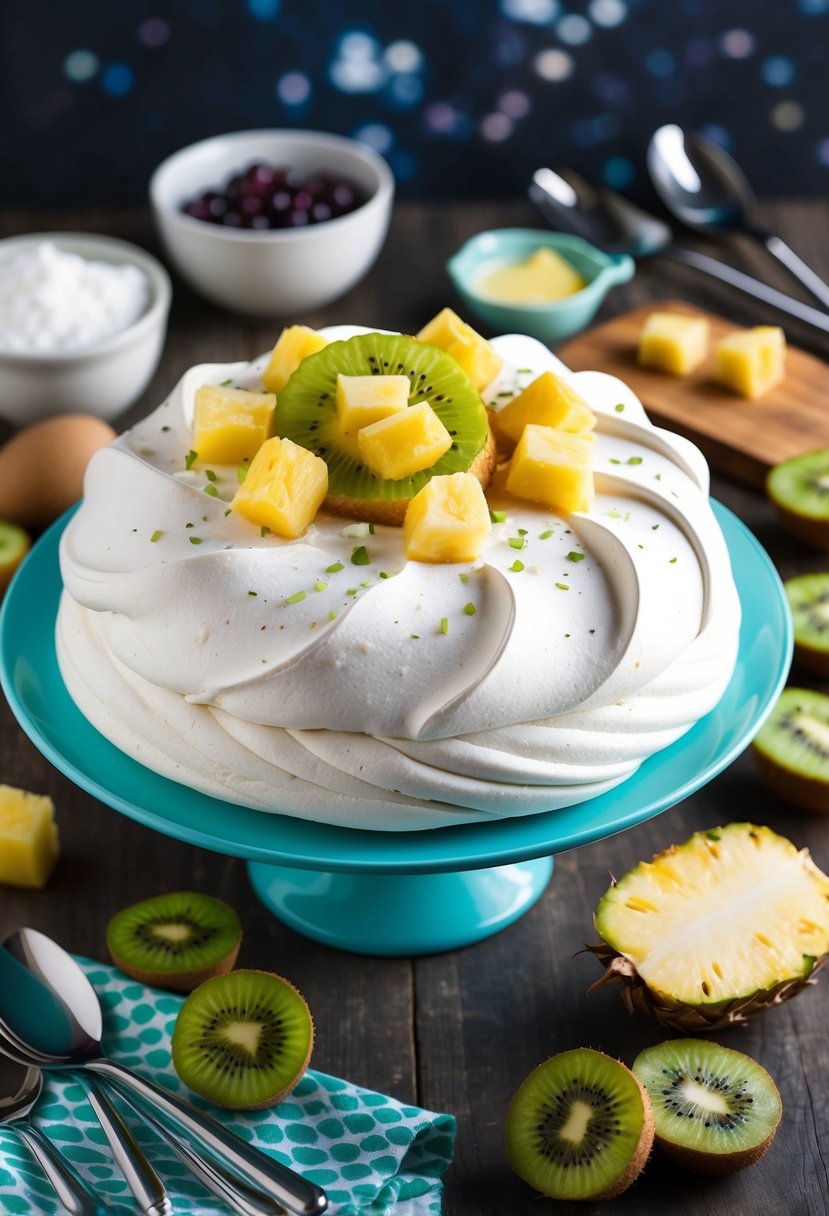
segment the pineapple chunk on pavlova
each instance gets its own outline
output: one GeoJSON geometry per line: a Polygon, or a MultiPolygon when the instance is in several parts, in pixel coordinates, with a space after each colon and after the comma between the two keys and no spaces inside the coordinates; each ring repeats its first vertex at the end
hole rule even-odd
{"type": "MultiPolygon", "coordinates": [[[[281,537],[230,507],[240,488],[239,468],[192,461],[196,390],[207,384],[261,393],[269,355],[250,363],[192,368],[155,412],[92,459],[83,503],[61,540],[64,590],[57,628],[59,664],[70,694],[93,725],[122,750],[166,777],[239,805],[365,829],[423,829],[547,811],[584,801],[624,781],[650,755],[673,742],[715,705],[732,675],[741,614],[726,546],[709,504],[707,465],[693,444],[651,425],[635,395],[617,379],[592,372],[571,373],[541,343],[516,334],[492,341],[502,369],[482,397],[496,411],[549,369],[576,390],[597,417],[592,451],[593,498],[587,510],[565,511],[513,496],[497,472],[486,492],[492,523],[476,557],[461,561],[409,559],[402,527],[351,521],[321,509],[297,539],[281,537]]],[[[338,326],[321,332],[330,343],[371,331],[338,326]]]]}

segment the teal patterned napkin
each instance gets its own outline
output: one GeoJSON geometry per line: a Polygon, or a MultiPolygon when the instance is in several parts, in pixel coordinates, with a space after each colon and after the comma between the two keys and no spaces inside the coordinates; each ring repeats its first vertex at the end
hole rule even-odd
{"type": "MultiPolygon", "coordinates": [[[[326,1188],[331,1216],[440,1216],[442,1177],[452,1158],[456,1124],[453,1116],[432,1113],[310,1069],[290,1096],[271,1111],[225,1112],[193,1098],[241,1137],[326,1188]]],[[[104,1044],[108,1054],[173,1092],[191,1098],[172,1068],[168,1043],[182,998],[146,987],[99,963],[80,960],[104,1008],[104,1044]]],[[[44,1078],[44,1091],[33,1114],[36,1123],[106,1200],[113,1216],[135,1216],[135,1206],[79,1082],[54,1072],[44,1078]]],[[[0,1212],[28,1216],[56,1216],[55,1196],[12,1129],[0,1126],[0,1212]]],[[[118,1107],[166,1184],[176,1212],[205,1216],[228,1216],[225,1205],[196,1182],[165,1144],[120,1102],[118,1107]]]]}

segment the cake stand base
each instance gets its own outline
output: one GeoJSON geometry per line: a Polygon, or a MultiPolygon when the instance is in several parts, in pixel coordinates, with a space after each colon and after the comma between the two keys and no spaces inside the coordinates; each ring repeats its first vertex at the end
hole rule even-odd
{"type": "Polygon", "coordinates": [[[396,957],[437,953],[468,945],[494,935],[524,914],[540,897],[552,876],[553,858],[543,858],[483,869],[431,874],[395,874],[347,872],[322,872],[257,862],[247,864],[252,885],[265,906],[293,929],[324,944],[357,953],[396,957]]]}

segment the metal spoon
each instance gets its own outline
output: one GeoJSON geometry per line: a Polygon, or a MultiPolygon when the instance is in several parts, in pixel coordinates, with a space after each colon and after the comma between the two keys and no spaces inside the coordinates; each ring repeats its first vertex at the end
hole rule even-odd
{"type": "Polygon", "coordinates": [[[825,308],[829,308],[829,287],[780,237],[753,224],[750,217],[755,205],[755,196],[740,167],[728,153],[714,142],[694,133],[684,131],[674,123],[657,128],[651,139],[647,151],[647,164],[653,184],[667,209],[686,226],[701,232],[742,234],[754,238],[790,272],[825,308]]]}
{"type": "Polygon", "coordinates": [[[573,170],[543,168],[535,172],[528,194],[549,223],[557,229],[578,235],[608,253],[631,253],[635,258],[657,254],[691,267],[809,325],[824,334],[829,334],[829,315],[713,258],[675,243],[669,226],[608,188],[593,186],[573,170]]]}
{"type": "Polygon", "coordinates": [[[102,1015],[97,995],[76,961],[54,941],[36,930],[24,928],[8,936],[0,949],[0,1031],[5,1041],[4,1050],[22,1060],[49,1069],[85,1067],[138,1097],[155,1117],[174,1125],[178,1135],[182,1131],[213,1156],[219,1158],[257,1190],[261,1190],[295,1216],[320,1216],[328,1206],[324,1190],[239,1139],[208,1115],[101,1053],[102,1015]]]}
{"type": "Polygon", "coordinates": [[[28,1117],[42,1090],[42,1075],[39,1068],[15,1062],[0,1054],[0,1123],[12,1126],[32,1154],[51,1184],[63,1208],[74,1216],[98,1216],[106,1211],[105,1204],[98,1200],[81,1177],[40,1130],[28,1122],[28,1117]]]}

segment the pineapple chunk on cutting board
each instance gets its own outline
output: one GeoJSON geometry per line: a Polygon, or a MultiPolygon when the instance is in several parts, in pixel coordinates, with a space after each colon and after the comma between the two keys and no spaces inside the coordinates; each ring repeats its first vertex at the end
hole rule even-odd
{"type": "Polygon", "coordinates": [[[37,795],[6,785],[0,785],[0,883],[24,887],[41,888],[46,884],[53,870],[59,851],[57,830],[54,820],[54,804],[50,797],[37,795]]]}
{"type": "Polygon", "coordinates": [[[656,311],[647,316],[640,338],[639,347],[639,362],[643,365],[655,367],[677,376],[687,375],[703,362],[707,354],[709,338],[709,324],[704,318],[666,312],[656,311]]]}
{"type": "Polygon", "coordinates": [[[786,343],[782,328],[770,326],[759,326],[746,331],[733,333],[720,341],[717,346],[715,375],[717,380],[740,395],[753,400],[761,396],[782,381],[785,374],[786,343]]]}

